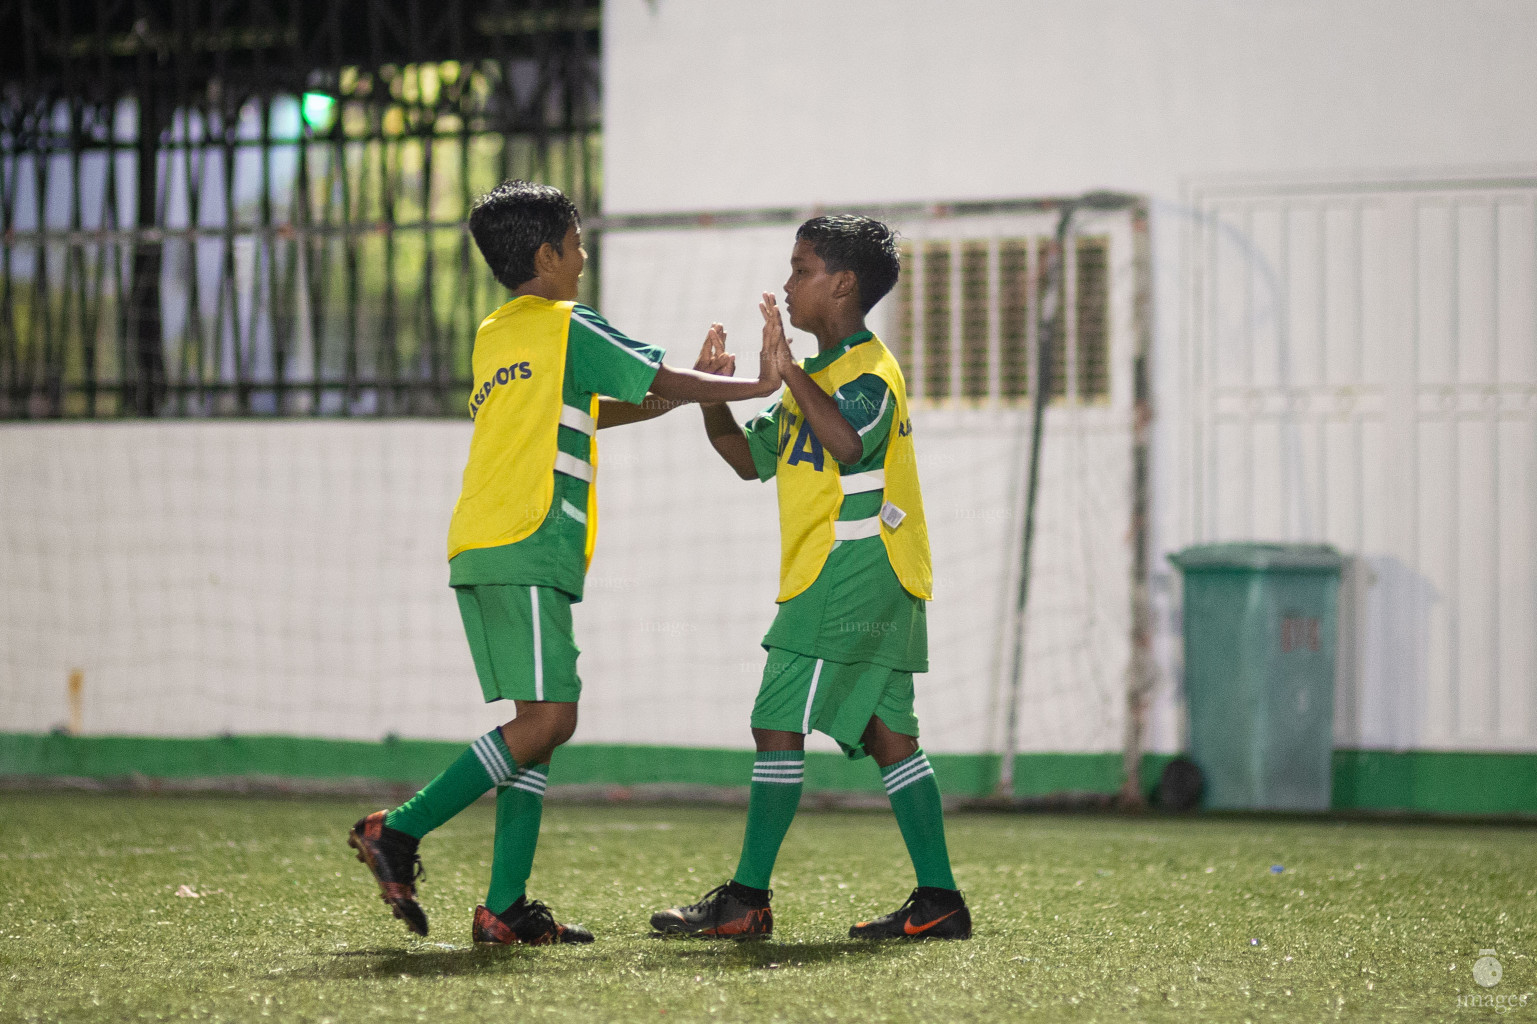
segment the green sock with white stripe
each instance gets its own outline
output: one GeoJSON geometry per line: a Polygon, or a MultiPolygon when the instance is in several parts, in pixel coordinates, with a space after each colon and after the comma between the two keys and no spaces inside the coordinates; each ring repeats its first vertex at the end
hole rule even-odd
{"type": "Polygon", "coordinates": [[[496,827],[490,884],[485,906],[494,913],[501,914],[524,896],[538,841],[543,801],[550,765],[546,763],[521,770],[509,785],[498,787],[496,827]]]}
{"type": "Polygon", "coordinates": [[[757,753],[753,771],[747,820],[742,852],[734,878],[738,884],[757,889],[768,889],[779,849],[797,810],[803,784],[804,751],[768,751],[757,753]]]}
{"type": "Polygon", "coordinates": [[[386,826],[406,833],[419,839],[449,820],[494,786],[511,783],[518,769],[497,728],[478,739],[447,768],[407,802],[385,815],[386,826]]]}
{"type": "Polygon", "coordinates": [[[916,872],[918,886],[956,890],[946,845],[941,797],[931,766],[921,748],[908,758],[881,770],[882,778],[900,829],[916,872]]]}

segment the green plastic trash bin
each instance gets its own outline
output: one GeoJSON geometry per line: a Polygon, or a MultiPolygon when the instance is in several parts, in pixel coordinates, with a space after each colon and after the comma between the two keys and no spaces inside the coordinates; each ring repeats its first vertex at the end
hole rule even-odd
{"type": "Polygon", "coordinates": [[[1232,543],[1189,547],[1169,557],[1183,574],[1185,688],[1189,723],[1189,753],[1204,775],[1203,805],[1211,809],[1326,810],[1330,805],[1337,604],[1342,557],[1329,546],[1232,543]]]}

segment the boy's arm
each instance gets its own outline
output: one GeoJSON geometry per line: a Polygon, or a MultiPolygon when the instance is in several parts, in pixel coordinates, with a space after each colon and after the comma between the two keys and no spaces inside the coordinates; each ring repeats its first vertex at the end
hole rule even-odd
{"type": "Polygon", "coordinates": [[[713,403],[741,401],[767,396],[777,390],[782,382],[776,365],[769,357],[760,363],[760,373],[757,381],[719,376],[688,369],[673,368],[663,364],[658,370],[650,391],[661,398],[681,403],[688,402],[713,403]]]}
{"type": "MultiPolygon", "coordinates": [[[[665,399],[649,392],[639,404],[606,397],[600,398],[597,428],[601,429],[653,419],[686,402],[665,399]]],[[[725,333],[720,324],[714,324],[707,335],[694,369],[705,373],[730,377],[735,374],[735,356],[724,351],[725,333]]]]}
{"type": "Polygon", "coordinates": [[[684,403],[664,400],[650,393],[638,404],[600,396],[597,428],[602,429],[650,420],[659,416],[684,403]]]}
{"type": "MultiPolygon", "coordinates": [[[[682,402],[721,403],[763,397],[772,393],[781,386],[780,366],[789,358],[789,350],[781,329],[776,339],[765,329],[763,336],[759,362],[759,375],[757,381],[742,380],[692,369],[678,369],[663,364],[658,369],[650,388],[652,393],[664,399],[682,402]]],[[[722,345],[725,336],[720,324],[714,324],[710,333],[711,338],[718,333],[722,345]]],[[[706,348],[712,344],[707,336],[706,348]]],[[[734,357],[730,364],[734,370],[734,357]]]]}
{"type": "Polygon", "coordinates": [[[824,449],[841,464],[854,465],[863,458],[863,444],[858,432],[840,412],[835,399],[824,391],[792,358],[785,337],[779,310],[772,293],[764,293],[760,308],[764,321],[764,351],[777,353],[782,362],[778,368],[785,384],[794,396],[810,428],[824,449]]]}
{"type": "Polygon", "coordinates": [[[742,480],[759,480],[759,474],[753,459],[747,438],[742,431],[729,407],[723,403],[701,404],[706,431],[712,446],[742,480]]]}
{"type": "MultiPolygon", "coordinates": [[[[702,403],[701,408],[707,434],[715,450],[743,480],[758,480],[758,474],[750,450],[749,443],[729,407],[723,403],[702,403]]],[[[735,357],[724,351],[725,332],[712,330],[706,340],[695,369],[731,376],[735,369],[735,357]]]]}

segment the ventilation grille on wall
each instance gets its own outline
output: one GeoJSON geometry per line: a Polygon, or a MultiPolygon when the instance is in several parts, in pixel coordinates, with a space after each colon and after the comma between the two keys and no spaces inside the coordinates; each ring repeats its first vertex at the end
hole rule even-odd
{"type": "MultiPolygon", "coordinates": [[[[891,346],[905,366],[913,395],[930,400],[1011,401],[1030,397],[1037,371],[1038,293],[1052,243],[1050,238],[1013,238],[927,239],[902,244],[903,273],[893,299],[891,346]]],[[[1057,333],[1048,394],[1052,399],[1091,403],[1107,402],[1110,396],[1109,239],[1101,235],[1073,238],[1066,273],[1068,320],[1057,333]]]]}

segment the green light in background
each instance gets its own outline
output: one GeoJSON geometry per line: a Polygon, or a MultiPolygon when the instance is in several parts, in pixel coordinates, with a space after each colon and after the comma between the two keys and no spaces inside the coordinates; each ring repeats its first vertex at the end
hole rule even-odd
{"type": "Polygon", "coordinates": [[[335,97],[322,92],[305,92],[301,99],[301,112],[304,122],[317,132],[326,132],[335,121],[337,101],[335,97]]]}

